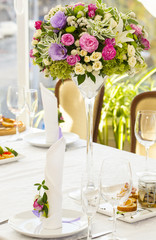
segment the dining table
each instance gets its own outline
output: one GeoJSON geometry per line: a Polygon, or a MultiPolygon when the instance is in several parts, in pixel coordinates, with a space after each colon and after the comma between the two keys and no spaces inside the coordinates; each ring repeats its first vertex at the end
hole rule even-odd
{"type": "MultiPolygon", "coordinates": [[[[6,239],[7,240],[30,240],[35,238],[27,236],[12,229],[7,220],[16,214],[31,210],[33,209],[33,203],[36,190],[34,183],[41,182],[44,178],[44,170],[46,158],[46,155],[48,148],[34,146],[24,140],[16,141],[7,141],[0,144],[14,149],[22,156],[16,161],[0,165],[0,240],[6,239]]],[[[76,210],[82,212],[81,202],[77,199],[74,199],[69,196],[71,192],[81,187],[81,181],[82,167],[85,160],[86,162],[86,140],[79,139],[76,141],[68,145],[65,152],[63,172],[63,184],[62,188],[63,194],[63,199],[62,208],[65,209],[76,210]]],[[[96,143],[93,143],[93,157],[95,164],[95,168],[98,174],[100,170],[103,159],[112,159],[117,162],[120,159],[129,160],[131,165],[132,171],[133,184],[136,188],[138,185],[138,174],[136,173],[143,171],[145,167],[145,157],[132,153],[96,143]]],[[[132,223],[123,222],[117,219],[117,234],[128,240],[156,240],[156,217],[150,217],[150,218],[132,223]]],[[[93,220],[92,227],[92,233],[98,233],[112,229],[112,222],[109,216],[97,212],[93,220]]],[[[152,171],[156,171],[156,159],[149,159],[149,166],[152,171]]],[[[81,233],[77,233],[66,237],[61,238],[62,240],[67,239],[79,239],[81,233]]],[[[97,238],[100,239],[104,239],[104,236],[97,238]]]]}

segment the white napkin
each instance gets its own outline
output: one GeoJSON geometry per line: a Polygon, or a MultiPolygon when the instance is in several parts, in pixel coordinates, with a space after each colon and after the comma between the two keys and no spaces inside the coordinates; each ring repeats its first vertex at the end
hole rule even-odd
{"type": "Polygon", "coordinates": [[[42,83],[40,83],[41,93],[43,105],[44,113],[45,132],[46,134],[46,143],[51,143],[51,144],[57,141],[59,137],[58,117],[57,100],[57,99],[53,93],[46,88],[44,87],[42,83]]]}
{"type": "Polygon", "coordinates": [[[45,182],[49,189],[47,192],[49,207],[48,218],[44,218],[43,221],[43,228],[50,229],[57,229],[62,227],[62,189],[63,169],[64,160],[65,146],[65,141],[63,137],[62,137],[48,149],[46,162],[45,169],[45,182]]]}

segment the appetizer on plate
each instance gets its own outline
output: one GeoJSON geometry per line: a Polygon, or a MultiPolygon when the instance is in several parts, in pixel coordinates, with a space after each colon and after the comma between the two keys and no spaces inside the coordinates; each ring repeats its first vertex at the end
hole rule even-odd
{"type": "Polygon", "coordinates": [[[12,158],[18,156],[18,153],[13,149],[9,149],[11,148],[5,147],[5,148],[0,146],[0,160],[8,158],[12,158]]]}

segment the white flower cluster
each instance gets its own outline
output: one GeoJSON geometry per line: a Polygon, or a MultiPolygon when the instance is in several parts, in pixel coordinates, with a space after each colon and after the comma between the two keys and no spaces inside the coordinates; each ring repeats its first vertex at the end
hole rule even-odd
{"type": "Polygon", "coordinates": [[[66,8],[61,6],[62,5],[58,5],[54,8],[51,8],[51,9],[48,14],[44,16],[44,20],[48,21],[51,17],[55,15],[55,13],[59,11],[66,12],[66,8]]]}
{"type": "Polygon", "coordinates": [[[69,16],[67,19],[67,21],[68,25],[73,26],[76,28],[78,27],[78,24],[76,22],[76,17],[74,16],[69,16]]]}
{"type": "Polygon", "coordinates": [[[137,60],[136,62],[135,51],[136,53],[134,46],[129,44],[128,45],[128,50],[127,48],[128,54],[129,59],[128,57],[128,63],[131,68],[134,68],[136,64],[137,60]]]}

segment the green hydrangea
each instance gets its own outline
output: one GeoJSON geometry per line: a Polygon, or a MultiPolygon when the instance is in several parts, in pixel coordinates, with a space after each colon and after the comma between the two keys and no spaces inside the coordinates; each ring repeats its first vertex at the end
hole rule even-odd
{"type": "Polygon", "coordinates": [[[66,61],[62,60],[61,61],[57,61],[56,63],[56,61],[52,62],[51,66],[50,67],[50,72],[51,76],[55,79],[57,78],[62,79],[66,79],[71,78],[72,68],[73,67],[69,65],[66,61]]]}

